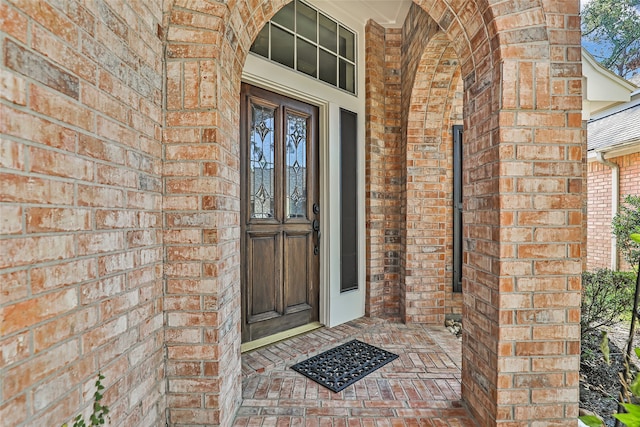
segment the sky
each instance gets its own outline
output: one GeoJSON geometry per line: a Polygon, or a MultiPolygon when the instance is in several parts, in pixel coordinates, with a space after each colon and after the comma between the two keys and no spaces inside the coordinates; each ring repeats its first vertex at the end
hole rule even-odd
{"type": "MultiPolygon", "coordinates": [[[[598,53],[602,53],[604,48],[606,52],[606,45],[600,45],[596,43],[590,42],[583,40],[582,44],[585,49],[597,58],[598,57],[598,53]]],[[[640,73],[636,72],[635,76],[631,77],[626,77],[633,81],[636,85],[640,84],[640,73]]],[[[592,0],[580,0],[580,6],[581,10],[592,0]]]]}

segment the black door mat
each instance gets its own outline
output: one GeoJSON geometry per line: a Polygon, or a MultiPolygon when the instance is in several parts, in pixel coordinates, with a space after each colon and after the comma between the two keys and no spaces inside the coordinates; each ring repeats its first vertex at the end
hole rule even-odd
{"type": "Polygon", "coordinates": [[[398,355],[357,340],[354,340],[336,347],[291,366],[292,369],[306,376],[321,385],[335,392],[340,391],[381,367],[396,359],[398,355]]]}

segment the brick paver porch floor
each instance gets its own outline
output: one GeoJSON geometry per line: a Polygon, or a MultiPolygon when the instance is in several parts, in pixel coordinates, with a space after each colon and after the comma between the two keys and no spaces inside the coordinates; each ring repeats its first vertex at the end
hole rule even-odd
{"type": "Polygon", "coordinates": [[[476,424],[461,401],[461,343],[444,327],[409,325],[377,319],[363,318],[334,328],[324,328],[242,355],[243,383],[243,403],[237,414],[234,427],[255,426],[347,426],[351,427],[380,426],[475,426],[476,424]],[[334,393],[290,369],[292,364],[352,339],[357,339],[398,354],[399,358],[338,393],[334,393]]]}

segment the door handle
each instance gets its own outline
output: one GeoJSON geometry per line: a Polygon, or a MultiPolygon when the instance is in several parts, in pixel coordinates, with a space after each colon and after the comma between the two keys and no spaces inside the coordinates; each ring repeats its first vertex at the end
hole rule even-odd
{"type": "Polygon", "coordinates": [[[321,235],[320,228],[320,224],[318,219],[314,219],[312,223],[312,228],[314,232],[316,235],[316,241],[314,247],[314,255],[318,255],[319,253],[319,246],[321,235]]]}
{"type": "Polygon", "coordinates": [[[316,235],[319,242],[320,236],[321,238],[320,225],[319,220],[315,219],[314,219],[312,223],[312,227],[316,235]]]}

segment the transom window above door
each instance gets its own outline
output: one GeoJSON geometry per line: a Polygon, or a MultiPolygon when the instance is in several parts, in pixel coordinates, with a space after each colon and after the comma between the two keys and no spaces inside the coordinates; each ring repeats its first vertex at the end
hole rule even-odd
{"type": "Polygon", "coordinates": [[[252,52],[346,91],[355,94],[356,56],[356,34],[332,18],[300,0],[294,0],[275,14],[270,22],[265,25],[258,35],[251,48],[252,52]]]}

